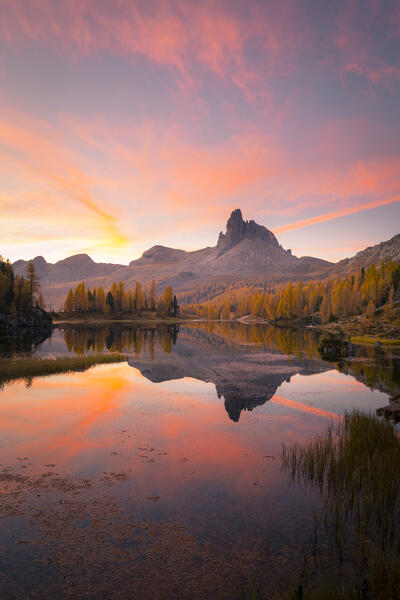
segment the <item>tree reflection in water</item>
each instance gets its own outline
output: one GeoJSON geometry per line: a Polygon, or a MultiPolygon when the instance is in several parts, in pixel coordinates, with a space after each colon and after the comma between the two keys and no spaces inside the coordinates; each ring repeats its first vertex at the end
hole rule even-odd
{"type": "Polygon", "coordinates": [[[117,352],[133,352],[138,355],[143,353],[149,355],[152,359],[156,348],[162,349],[165,353],[171,353],[173,346],[176,342],[178,333],[178,325],[160,325],[153,328],[123,327],[115,326],[110,326],[74,328],[64,328],[64,338],[68,351],[80,354],[91,352],[99,353],[104,351],[117,352]]]}

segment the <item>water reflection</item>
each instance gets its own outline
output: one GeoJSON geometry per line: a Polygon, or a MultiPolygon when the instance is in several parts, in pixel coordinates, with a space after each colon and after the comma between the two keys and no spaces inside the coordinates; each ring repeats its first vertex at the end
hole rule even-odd
{"type": "Polygon", "coordinates": [[[308,358],[309,348],[317,346],[312,334],[307,337],[310,342],[303,348],[297,345],[297,353],[289,357],[279,350],[285,343],[292,347],[295,332],[277,332],[271,328],[235,326],[212,327],[204,329],[198,326],[181,328],[172,354],[160,353],[154,356],[143,353],[129,358],[128,363],[139,370],[147,379],[155,383],[189,377],[200,381],[211,382],[215,385],[218,398],[223,398],[226,411],[232,421],[238,422],[242,411],[250,411],[271,399],[280,385],[298,373],[309,375],[331,369],[330,365],[315,357],[308,358]]]}
{"type": "Polygon", "coordinates": [[[284,407],[272,406],[273,412],[249,421],[241,430],[231,425],[215,395],[214,384],[188,379],[154,384],[125,364],[97,367],[90,371],[41,379],[28,390],[20,382],[8,387],[0,397],[0,438],[2,442],[2,466],[0,470],[0,545],[8,549],[0,555],[0,593],[13,597],[146,598],[240,598],[240,584],[255,576],[274,590],[283,582],[288,560],[296,560],[300,550],[299,541],[308,532],[313,502],[299,496],[281,475],[278,458],[282,438],[304,439],[318,424],[319,416],[313,415],[304,423],[284,407]]]}
{"type": "Polygon", "coordinates": [[[178,327],[134,328],[130,327],[72,328],[57,331],[32,352],[34,356],[54,358],[117,351],[129,354],[127,362],[34,379],[29,388],[17,380],[0,390],[0,547],[0,597],[123,598],[233,599],[242,597],[240,589],[253,581],[272,598],[281,596],[302,560],[302,543],[312,536],[318,497],[304,494],[294,485],[289,485],[279,463],[282,443],[289,440],[305,440],[325,429],[326,424],[353,407],[371,411],[387,403],[387,389],[398,384],[398,358],[391,352],[379,357],[359,349],[349,362],[338,366],[321,360],[317,352],[319,335],[313,330],[280,330],[265,326],[224,323],[187,323],[178,327]]]}
{"type": "MultiPolygon", "coordinates": [[[[55,358],[67,355],[89,355],[94,353],[115,352],[128,354],[130,366],[137,368],[150,382],[157,383],[189,377],[214,384],[218,398],[223,399],[226,411],[232,421],[238,422],[243,411],[250,411],[270,400],[282,384],[297,374],[310,375],[336,368],[366,385],[371,389],[377,389],[389,395],[396,393],[400,388],[400,355],[391,349],[382,354],[376,353],[373,347],[358,347],[349,359],[336,364],[321,359],[318,350],[320,335],[316,330],[310,329],[279,328],[257,323],[253,324],[244,324],[236,322],[191,322],[178,325],[162,325],[147,327],[118,325],[68,327],[54,331],[53,335],[46,340],[14,348],[15,354],[21,354],[55,358]]],[[[11,349],[8,345],[6,355],[10,356],[11,349]]]]}
{"type": "Polygon", "coordinates": [[[177,325],[160,325],[153,328],[128,327],[116,326],[76,328],[68,328],[64,329],[64,338],[66,346],[69,352],[80,354],[91,352],[102,352],[107,350],[113,352],[133,352],[137,354],[148,354],[151,358],[154,357],[155,348],[162,349],[163,352],[170,353],[173,346],[176,342],[179,329],[177,325]]]}
{"type": "Polygon", "coordinates": [[[9,358],[17,356],[29,356],[37,352],[40,347],[51,337],[47,334],[44,335],[36,332],[34,335],[27,335],[24,337],[0,337],[0,358],[9,358]]]}

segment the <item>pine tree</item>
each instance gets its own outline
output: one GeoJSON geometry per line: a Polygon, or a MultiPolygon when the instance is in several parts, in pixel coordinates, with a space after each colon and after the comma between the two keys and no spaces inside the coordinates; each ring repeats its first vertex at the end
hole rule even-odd
{"type": "Polygon", "coordinates": [[[67,295],[66,299],[64,303],[64,311],[68,313],[73,312],[74,308],[74,296],[73,291],[74,290],[70,289],[67,295]]]}
{"type": "Polygon", "coordinates": [[[106,307],[107,307],[109,312],[113,312],[114,308],[114,297],[110,290],[106,296],[106,307]]]}
{"type": "Polygon", "coordinates": [[[371,299],[368,304],[366,309],[366,313],[367,317],[371,319],[375,316],[375,312],[376,308],[375,304],[372,299],[371,299]]]}
{"type": "Polygon", "coordinates": [[[179,306],[176,295],[174,295],[173,298],[173,316],[177,317],[180,311],[179,306]]]}
{"type": "Polygon", "coordinates": [[[151,283],[149,293],[149,307],[151,310],[155,310],[156,300],[156,284],[155,280],[152,280],[151,283]]]}
{"type": "Polygon", "coordinates": [[[173,312],[174,308],[173,303],[173,294],[172,287],[170,286],[166,286],[164,290],[163,299],[165,303],[167,311],[167,314],[171,315],[173,312]]]}
{"type": "Polygon", "coordinates": [[[32,306],[37,305],[40,291],[40,280],[38,275],[37,275],[35,267],[33,262],[29,260],[27,267],[27,278],[29,285],[32,306]]]}

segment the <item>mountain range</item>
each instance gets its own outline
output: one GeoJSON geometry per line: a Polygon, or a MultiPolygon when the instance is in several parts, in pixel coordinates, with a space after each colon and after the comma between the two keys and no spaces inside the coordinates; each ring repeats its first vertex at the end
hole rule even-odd
{"type": "MultiPolygon", "coordinates": [[[[88,287],[100,286],[107,288],[114,282],[122,281],[128,286],[133,286],[135,281],[148,282],[155,279],[160,290],[166,285],[172,285],[181,301],[191,301],[195,293],[197,301],[212,296],[212,289],[218,289],[220,293],[226,286],[245,281],[249,284],[262,282],[267,283],[288,281],[318,279],[335,274],[341,275],[390,256],[395,260],[400,260],[400,234],[385,242],[365,249],[354,256],[336,263],[309,256],[295,257],[289,249],[284,249],[270,230],[252,220],[244,221],[240,209],[235,209],[227,221],[225,234],[221,230],[216,246],[208,247],[195,251],[186,251],[157,245],[144,252],[142,256],[126,265],[109,263],[96,263],[86,254],[74,255],[53,264],[48,262],[41,256],[32,259],[41,280],[43,292],[48,307],[59,309],[62,305],[68,290],[83,280],[88,287]]],[[[27,261],[19,260],[12,265],[16,274],[23,275],[26,271],[27,261]]]]}

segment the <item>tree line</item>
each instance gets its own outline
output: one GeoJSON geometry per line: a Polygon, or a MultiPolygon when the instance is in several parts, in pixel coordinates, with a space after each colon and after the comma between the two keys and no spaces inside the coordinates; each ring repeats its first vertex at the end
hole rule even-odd
{"type": "Polygon", "coordinates": [[[387,317],[392,313],[394,301],[400,290],[400,264],[387,257],[377,268],[373,263],[367,269],[361,268],[347,278],[331,278],[324,281],[290,283],[286,286],[273,287],[264,292],[259,291],[247,293],[244,288],[221,296],[211,301],[201,304],[192,304],[185,307],[186,311],[206,319],[229,319],[252,315],[269,320],[296,320],[318,316],[323,323],[337,319],[361,314],[372,318],[377,308],[383,307],[387,317]]]}
{"type": "Polygon", "coordinates": [[[28,262],[26,272],[26,276],[15,275],[11,263],[0,256],[0,313],[12,314],[17,316],[30,311],[36,307],[44,307],[44,303],[40,287],[40,280],[36,272],[35,267],[32,261],[28,262]]]}
{"type": "Polygon", "coordinates": [[[86,289],[84,282],[79,283],[74,289],[70,289],[64,303],[64,311],[68,313],[94,313],[98,314],[115,313],[139,313],[144,310],[155,311],[162,316],[177,316],[179,312],[179,304],[171,286],[166,286],[163,293],[159,296],[156,295],[156,284],[154,279],[149,286],[136,282],[134,288],[126,288],[123,282],[113,283],[107,291],[101,286],[86,289]]]}

